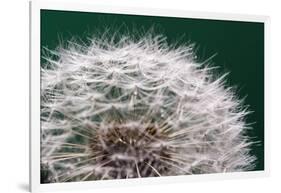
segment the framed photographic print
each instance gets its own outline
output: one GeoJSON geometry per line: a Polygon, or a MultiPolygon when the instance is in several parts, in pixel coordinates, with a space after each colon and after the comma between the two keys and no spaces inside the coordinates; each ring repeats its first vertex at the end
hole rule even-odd
{"type": "Polygon", "coordinates": [[[268,172],[267,149],[267,136],[268,130],[266,119],[267,78],[266,71],[268,60],[267,48],[268,18],[264,16],[258,16],[165,10],[102,6],[87,4],[64,2],[33,1],[30,5],[30,132],[30,183],[31,191],[53,190],[121,185],[127,185],[211,179],[239,178],[264,175],[268,172]]]}

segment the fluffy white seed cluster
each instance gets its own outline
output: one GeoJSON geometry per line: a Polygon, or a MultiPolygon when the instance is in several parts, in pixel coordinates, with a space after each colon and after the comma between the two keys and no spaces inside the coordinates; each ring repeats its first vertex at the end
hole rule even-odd
{"type": "Polygon", "coordinates": [[[249,154],[251,142],[245,134],[247,127],[244,119],[248,112],[239,99],[235,95],[233,89],[225,87],[225,75],[217,77],[213,68],[195,59],[194,45],[169,45],[163,35],[151,35],[147,34],[141,38],[136,38],[125,35],[118,38],[114,37],[102,36],[91,38],[91,44],[70,42],[56,50],[46,50],[41,71],[41,178],[42,183],[92,180],[163,176],[242,171],[252,169],[255,158],[249,154]]]}

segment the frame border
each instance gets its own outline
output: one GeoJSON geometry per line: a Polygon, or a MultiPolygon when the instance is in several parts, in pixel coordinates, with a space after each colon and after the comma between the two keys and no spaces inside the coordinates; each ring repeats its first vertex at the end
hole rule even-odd
{"type": "Polygon", "coordinates": [[[218,180],[263,177],[268,177],[270,173],[269,170],[269,136],[270,124],[269,105],[270,107],[269,94],[270,89],[269,78],[270,69],[269,62],[269,45],[270,39],[269,35],[270,19],[268,16],[254,15],[231,14],[207,12],[203,12],[180,10],[173,10],[132,7],[122,7],[102,5],[93,2],[89,3],[74,1],[71,2],[62,0],[53,1],[45,0],[34,0],[29,2],[29,78],[29,166],[29,191],[36,192],[62,190],[98,188],[105,187],[118,187],[121,181],[124,186],[137,186],[142,185],[186,182],[218,180]],[[157,178],[153,177],[122,180],[91,181],[83,182],[54,183],[52,184],[40,184],[40,130],[37,128],[40,128],[40,64],[40,36],[40,9],[89,12],[114,13],[132,15],[166,16],[173,17],[218,20],[254,22],[259,22],[264,23],[264,69],[264,106],[264,122],[264,171],[239,172],[229,173],[210,174],[187,176],[172,176],[157,178]]]}

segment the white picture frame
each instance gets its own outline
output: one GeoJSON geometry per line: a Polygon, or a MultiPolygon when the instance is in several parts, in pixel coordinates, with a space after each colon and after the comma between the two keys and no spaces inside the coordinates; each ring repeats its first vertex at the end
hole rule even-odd
{"type": "Polygon", "coordinates": [[[93,3],[88,4],[71,1],[32,1],[30,4],[30,147],[30,191],[35,192],[61,190],[83,189],[105,187],[115,187],[120,186],[120,180],[107,180],[80,182],[40,184],[40,128],[40,101],[40,9],[60,10],[71,11],[89,12],[114,13],[136,15],[162,16],[188,18],[201,19],[208,19],[232,21],[260,22],[264,23],[265,35],[264,54],[265,58],[264,63],[265,91],[265,119],[264,138],[265,144],[264,148],[265,158],[264,156],[265,164],[263,171],[240,172],[212,174],[185,176],[166,177],[154,178],[141,178],[122,180],[122,186],[137,186],[149,184],[159,184],[181,182],[187,182],[211,180],[234,179],[249,178],[265,176],[269,175],[269,147],[268,138],[270,126],[268,122],[269,117],[268,112],[268,93],[269,85],[268,81],[269,55],[269,17],[265,16],[216,13],[200,12],[196,12],[181,10],[168,10],[144,8],[105,6],[97,5],[93,3]]]}

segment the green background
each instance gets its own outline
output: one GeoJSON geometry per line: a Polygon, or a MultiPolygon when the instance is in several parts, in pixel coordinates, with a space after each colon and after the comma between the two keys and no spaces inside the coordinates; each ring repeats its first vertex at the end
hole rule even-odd
{"type": "Polygon", "coordinates": [[[227,83],[232,86],[236,86],[238,95],[242,98],[246,97],[245,102],[253,113],[247,116],[247,123],[252,123],[253,129],[248,131],[248,135],[252,137],[255,141],[259,141],[259,144],[252,147],[252,154],[256,155],[257,159],[255,170],[264,170],[264,24],[255,22],[244,22],[181,18],[169,17],[162,17],[130,15],[80,12],[49,10],[41,10],[41,45],[53,50],[62,42],[75,36],[84,40],[106,26],[112,26],[114,27],[127,26],[122,28],[120,32],[123,30],[127,31],[140,30],[145,31],[154,26],[156,30],[166,36],[168,42],[176,42],[183,43],[192,42],[196,43],[197,53],[199,60],[203,61],[216,54],[211,60],[216,66],[220,66],[219,73],[230,71],[227,83]]]}

